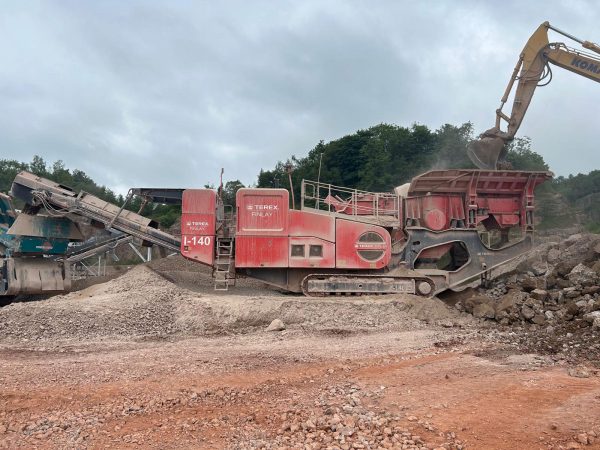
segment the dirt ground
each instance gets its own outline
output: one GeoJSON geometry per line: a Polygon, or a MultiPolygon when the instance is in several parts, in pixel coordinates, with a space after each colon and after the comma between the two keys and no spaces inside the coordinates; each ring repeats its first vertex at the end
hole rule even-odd
{"type": "Polygon", "coordinates": [[[154,448],[245,449],[272,448],[333,449],[375,448],[516,449],[557,449],[600,448],[600,374],[584,357],[575,361],[525,351],[523,334],[488,323],[449,307],[437,299],[426,300],[408,296],[314,299],[286,295],[244,279],[228,293],[215,295],[208,274],[176,258],[154,262],[152,270],[141,266],[114,280],[73,293],[41,301],[13,304],[0,309],[0,448],[154,448]],[[285,322],[285,330],[265,331],[274,318],[285,322]]]}

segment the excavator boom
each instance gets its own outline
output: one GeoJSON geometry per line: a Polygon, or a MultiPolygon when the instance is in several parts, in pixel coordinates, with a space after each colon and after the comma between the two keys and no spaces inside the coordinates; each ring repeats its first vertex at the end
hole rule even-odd
{"type": "Polygon", "coordinates": [[[512,141],[522,122],[537,87],[546,85],[551,81],[552,73],[549,63],[590,79],[600,82],[600,58],[591,53],[569,47],[565,44],[558,42],[550,43],[548,37],[548,30],[552,30],[578,43],[586,49],[600,54],[600,46],[589,41],[583,41],[545,22],[538,27],[529,39],[519,57],[501,101],[500,107],[496,111],[496,121],[494,126],[480,135],[478,140],[472,141],[467,150],[467,154],[475,165],[481,169],[494,170],[500,166],[506,155],[506,144],[512,141]],[[516,83],[516,88],[510,116],[504,113],[503,108],[514,88],[516,83]],[[502,130],[502,122],[506,122],[506,131],[502,130]]]}

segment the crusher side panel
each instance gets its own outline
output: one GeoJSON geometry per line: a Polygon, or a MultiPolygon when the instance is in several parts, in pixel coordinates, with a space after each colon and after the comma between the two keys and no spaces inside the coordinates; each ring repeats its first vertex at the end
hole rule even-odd
{"type": "Polygon", "coordinates": [[[181,254],[186,258],[208,265],[213,266],[215,255],[216,221],[216,192],[209,189],[189,189],[184,191],[182,196],[181,239],[181,254]]]}
{"type": "Polygon", "coordinates": [[[321,214],[307,211],[289,210],[289,235],[296,237],[314,237],[331,242],[335,242],[335,218],[329,215],[321,214]]]}
{"type": "Polygon", "coordinates": [[[289,265],[292,268],[335,268],[335,218],[331,216],[304,211],[289,210],[289,228],[290,242],[289,265]]]}
{"type": "Polygon", "coordinates": [[[387,230],[379,226],[345,220],[341,219],[336,219],[336,267],[339,269],[380,269],[386,267],[389,263],[391,256],[391,239],[387,230]]]}
{"type": "Polygon", "coordinates": [[[237,224],[235,244],[235,268],[287,268],[289,263],[288,253],[289,249],[288,226],[289,195],[286,189],[256,189],[242,188],[236,193],[237,217],[237,224]]]}

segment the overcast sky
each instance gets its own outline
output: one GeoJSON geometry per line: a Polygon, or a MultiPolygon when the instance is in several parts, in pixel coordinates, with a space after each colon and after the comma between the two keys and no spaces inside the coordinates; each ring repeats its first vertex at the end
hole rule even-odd
{"type": "MultiPolygon", "coordinates": [[[[239,179],[246,184],[254,183],[260,168],[269,169],[292,154],[303,156],[321,140],[329,141],[382,122],[408,126],[416,122],[436,129],[444,123],[459,125],[470,120],[478,133],[493,126],[495,111],[523,45],[538,25],[546,20],[579,38],[600,42],[600,9],[595,1],[384,1],[135,1],[4,1],[0,2],[0,157],[29,161],[37,153],[50,162],[60,159],[69,167],[82,169],[97,181],[123,193],[131,186],[195,187],[218,182],[220,168],[225,167],[225,179],[239,179]]],[[[552,85],[538,89],[518,135],[532,137],[534,147],[560,176],[600,168],[597,133],[600,87],[595,82],[555,67],[552,85]]]]}

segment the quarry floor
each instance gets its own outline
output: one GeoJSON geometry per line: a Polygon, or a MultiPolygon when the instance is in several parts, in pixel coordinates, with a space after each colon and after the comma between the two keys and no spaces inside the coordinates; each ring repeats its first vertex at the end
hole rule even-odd
{"type": "MultiPolygon", "coordinates": [[[[456,339],[439,340],[435,332],[424,331],[360,336],[299,337],[249,336],[191,339],[174,342],[92,346],[62,353],[4,350],[0,355],[3,361],[1,402],[3,426],[17,432],[5,431],[2,443],[5,447],[40,448],[252,448],[249,438],[236,437],[247,423],[268,437],[277,433],[284,421],[282,414],[315,408],[316,393],[322,388],[349,382],[365,390],[383,390],[385,394],[373,400],[372,407],[405,417],[407,428],[418,431],[425,443],[443,445],[448,433],[454,433],[466,448],[489,449],[569,448],[580,434],[595,430],[600,416],[600,377],[581,378],[570,376],[564,367],[544,367],[543,361],[532,355],[508,355],[488,350],[485,357],[474,356],[473,343],[456,345],[456,339]],[[63,430],[26,435],[19,432],[24,426],[34,430],[39,420],[48,419],[69,425],[63,430]],[[426,422],[436,430],[430,432],[422,426],[426,422]]],[[[581,446],[587,448],[600,448],[597,444],[581,446]]]]}
{"type": "MultiPolygon", "coordinates": [[[[481,322],[452,312],[442,313],[437,303],[427,309],[414,306],[416,299],[376,300],[374,308],[365,308],[365,300],[338,300],[329,311],[346,310],[341,320],[320,317],[317,311],[328,310],[329,304],[302,307],[311,301],[281,296],[250,284],[238,286],[238,291],[213,298],[203,283],[191,287],[192,275],[169,277],[177,304],[150,313],[138,298],[132,311],[152,333],[127,325],[137,333],[127,335],[116,325],[112,333],[99,332],[93,323],[106,323],[106,308],[114,318],[128,324],[131,317],[123,305],[136,295],[147,298],[151,283],[128,284],[123,281],[42,302],[25,303],[4,308],[0,331],[0,448],[188,448],[213,449],[296,448],[375,448],[354,439],[364,433],[364,442],[389,433],[387,448],[548,449],[600,448],[600,377],[597,371],[583,365],[556,362],[547,356],[525,353],[490,337],[491,330],[481,322]],[[312,426],[340,415],[345,430],[356,430],[345,441],[327,427],[312,426]],[[364,430],[358,424],[363,417],[374,421],[380,417],[392,419],[396,427],[364,430]],[[190,322],[189,316],[197,310],[214,316],[209,325],[190,322]],[[288,327],[283,331],[267,332],[265,328],[273,317],[281,317],[288,327]],[[156,331],[162,315],[169,315],[172,324],[166,332],[156,331]],[[239,302],[249,301],[255,313],[249,316],[240,311],[239,302]],[[88,320],[90,327],[77,330],[75,324],[88,320]],[[398,429],[409,438],[391,439],[398,429]],[[389,321],[391,307],[399,312],[389,321]],[[33,335],[31,326],[43,330],[33,335]],[[258,311],[267,311],[262,320],[258,311]]],[[[153,287],[164,292],[164,279],[153,287]]]]}

